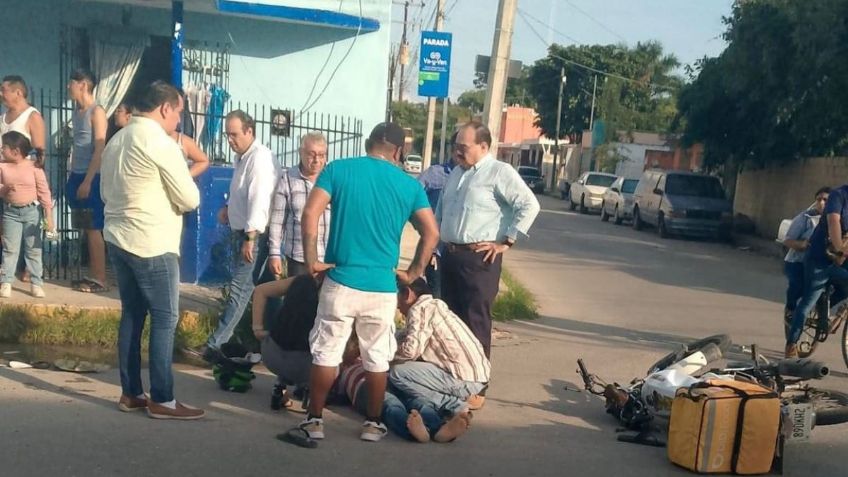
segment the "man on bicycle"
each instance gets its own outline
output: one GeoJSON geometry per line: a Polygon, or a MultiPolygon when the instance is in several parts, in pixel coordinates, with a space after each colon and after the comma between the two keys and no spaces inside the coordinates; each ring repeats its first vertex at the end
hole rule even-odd
{"type": "MultiPolygon", "coordinates": [[[[804,326],[806,318],[830,282],[842,290],[841,296],[848,296],[843,292],[848,289],[848,268],[845,268],[845,258],[848,253],[848,193],[848,183],[831,191],[825,206],[822,219],[812,234],[804,263],[804,293],[794,312],[789,332],[785,354],[787,358],[793,358],[798,356],[797,344],[804,326]]],[[[846,310],[846,302],[844,301],[834,308],[840,313],[846,310]]],[[[828,316],[821,316],[820,319],[826,322],[828,316]]]]}
{"type": "Polygon", "coordinates": [[[788,251],[784,259],[784,273],[787,279],[787,285],[784,315],[786,326],[787,340],[789,326],[798,302],[802,298],[804,290],[804,260],[809,245],[809,241],[819,221],[831,189],[827,187],[823,187],[816,191],[814,204],[793,218],[782,244],[787,247],[788,251]]]}

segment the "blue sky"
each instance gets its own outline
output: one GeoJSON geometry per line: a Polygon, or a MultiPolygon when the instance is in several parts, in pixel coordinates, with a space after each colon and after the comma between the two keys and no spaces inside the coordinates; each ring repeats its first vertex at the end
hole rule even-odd
{"type": "MultiPolygon", "coordinates": [[[[640,41],[657,40],[683,64],[691,63],[704,56],[716,56],[726,46],[720,36],[724,29],[721,18],[730,14],[733,0],[519,0],[513,37],[512,58],[529,64],[546,55],[546,46],[528,26],[528,21],[546,41],[564,44],[615,44],[623,42],[631,46],[640,41]],[[552,25],[552,30],[545,25],[552,25]]],[[[450,92],[452,98],[473,87],[474,63],[477,54],[489,55],[491,51],[498,0],[444,0],[448,13],[444,30],[452,32],[454,38],[450,92]]],[[[420,38],[418,27],[422,16],[429,20],[437,0],[425,0],[426,7],[410,7],[410,26],[409,40],[411,49],[416,51],[420,38]]],[[[402,28],[403,6],[395,5],[393,9],[392,38],[399,43],[402,28]]],[[[409,98],[415,101],[422,100],[416,93],[417,64],[411,60],[411,71],[406,92],[409,98]]]]}

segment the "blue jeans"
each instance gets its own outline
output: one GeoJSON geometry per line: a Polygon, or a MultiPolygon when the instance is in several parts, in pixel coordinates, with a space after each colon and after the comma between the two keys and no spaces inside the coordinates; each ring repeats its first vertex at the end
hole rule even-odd
{"type": "Polygon", "coordinates": [[[226,307],[220,317],[216,329],[208,339],[207,346],[211,348],[218,349],[230,340],[250,301],[256,285],[260,280],[264,272],[268,254],[267,235],[263,234],[258,236],[253,245],[254,262],[246,262],[242,256],[241,249],[243,242],[243,233],[234,231],[231,236],[231,243],[233,247],[233,256],[234,264],[226,307]]]}
{"type": "Polygon", "coordinates": [[[829,282],[833,281],[837,288],[845,289],[848,284],[848,269],[830,263],[822,264],[807,258],[804,263],[804,293],[793,314],[788,339],[788,344],[795,344],[799,340],[806,318],[815,306],[818,300],[826,289],[829,282]]]}
{"type": "Polygon", "coordinates": [[[17,267],[22,240],[24,247],[24,256],[27,268],[30,272],[32,285],[43,286],[42,242],[40,224],[40,213],[37,205],[33,204],[22,207],[16,207],[9,204],[5,204],[3,215],[2,247],[3,245],[2,261],[3,283],[12,283],[15,279],[15,272],[17,267]]]}
{"type": "Polygon", "coordinates": [[[141,341],[146,315],[150,314],[149,360],[151,399],[158,404],[174,400],[173,387],[172,362],[175,332],[178,322],[179,292],[179,272],[178,255],[171,253],[149,258],[138,257],[107,241],[109,254],[118,284],[122,308],[118,340],[118,346],[122,392],[128,396],[137,396],[143,393],[141,377],[141,341]]]}
{"type": "Polygon", "coordinates": [[[449,373],[431,363],[415,361],[394,365],[389,372],[389,381],[394,388],[411,400],[421,399],[434,405],[437,411],[444,414],[454,415],[467,409],[467,400],[471,395],[481,392],[485,384],[456,379],[449,373]]]}
{"type": "MultiPolygon", "coordinates": [[[[443,420],[433,404],[421,399],[408,400],[396,390],[390,388],[386,392],[384,398],[381,418],[389,430],[401,437],[408,440],[414,440],[407,427],[408,413],[413,409],[418,410],[432,438],[443,424],[443,420]]],[[[367,386],[364,382],[356,396],[356,400],[353,404],[356,411],[367,417],[367,407],[368,397],[367,386]]]]}
{"type": "Polygon", "coordinates": [[[804,288],[804,262],[784,262],[784,273],[787,279],[788,286],[786,292],[785,310],[794,311],[799,301],[803,296],[804,288]]]}

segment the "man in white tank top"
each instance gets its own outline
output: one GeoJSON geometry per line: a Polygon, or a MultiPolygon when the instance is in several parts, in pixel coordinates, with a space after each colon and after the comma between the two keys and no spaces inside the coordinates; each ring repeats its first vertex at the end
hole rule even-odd
{"type": "Polygon", "coordinates": [[[0,118],[0,135],[10,131],[16,131],[26,136],[31,142],[33,148],[44,150],[46,142],[44,121],[40,113],[27,102],[28,89],[23,78],[14,74],[3,78],[0,84],[0,98],[7,110],[0,118]]]}

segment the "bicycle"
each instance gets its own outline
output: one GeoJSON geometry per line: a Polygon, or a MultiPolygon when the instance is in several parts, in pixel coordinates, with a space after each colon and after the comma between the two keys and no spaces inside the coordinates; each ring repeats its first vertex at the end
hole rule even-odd
{"type": "Polygon", "coordinates": [[[848,366],[848,305],[843,306],[834,314],[830,314],[831,300],[836,288],[830,284],[827,289],[818,300],[815,307],[806,318],[799,341],[797,342],[799,358],[808,358],[814,353],[820,343],[824,343],[830,335],[839,333],[841,326],[841,350],[844,363],[848,366]],[[819,320],[820,316],[828,316],[827,320],[819,320]]]}

